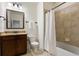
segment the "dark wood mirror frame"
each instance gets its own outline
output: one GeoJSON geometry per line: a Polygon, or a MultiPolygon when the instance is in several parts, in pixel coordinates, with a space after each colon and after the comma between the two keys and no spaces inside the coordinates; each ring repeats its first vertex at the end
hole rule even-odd
{"type": "Polygon", "coordinates": [[[17,11],[13,10],[6,9],[6,29],[24,29],[24,16],[24,12],[17,11]],[[22,18],[23,24],[22,28],[9,28],[9,24],[8,26],[9,21],[8,18],[9,20],[8,15],[8,11],[12,12],[10,11],[14,12],[21,13],[23,14],[23,20],[22,18]]]}

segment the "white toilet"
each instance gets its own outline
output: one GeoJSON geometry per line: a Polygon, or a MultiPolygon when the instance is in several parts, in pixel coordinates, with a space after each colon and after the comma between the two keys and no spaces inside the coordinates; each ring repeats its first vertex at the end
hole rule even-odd
{"type": "Polygon", "coordinates": [[[31,36],[27,36],[29,37],[30,43],[34,52],[37,52],[39,49],[39,42],[37,40],[38,38],[32,35],[29,35],[31,36]]]}
{"type": "Polygon", "coordinates": [[[39,49],[39,43],[35,41],[31,43],[33,48],[34,52],[37,52],[39,49]]]}

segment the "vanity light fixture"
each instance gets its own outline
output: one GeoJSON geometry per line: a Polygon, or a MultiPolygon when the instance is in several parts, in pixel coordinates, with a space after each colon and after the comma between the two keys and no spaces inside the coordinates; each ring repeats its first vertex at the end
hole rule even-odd
{"type": "Polygon", "coordinates": [[[21,4],[17,2],[11,2],[7,4],[12,7],[12,6],[17,8],[22,9],[22,4],[21,4]]]}
{"type": "Polygon", "coordinates": [[[12,6],[18,7],[16,8],[22,9],[22,4],[16,2],[12,4],[14,5],[12,6]]]}
{"type": "Polygon", "coordinates": [[[17,3],[13,3],[13,7],[17,8],[17,3]]]}
{"type": "Polygon", "coordinates": [[[18,3],[17,2],[17,7],[21,9],[22,9],[22,4],[18,3]]]}

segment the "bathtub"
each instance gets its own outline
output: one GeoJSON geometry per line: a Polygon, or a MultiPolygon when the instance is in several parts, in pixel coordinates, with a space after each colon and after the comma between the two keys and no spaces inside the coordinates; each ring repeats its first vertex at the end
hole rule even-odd
{"type": "Polygon", "coordinates": [[[78,56],[76,54],[72,53],[71,52],[61,48],[57,47],[56,46],[57,52],[56,56],[78,56]]]}
{"type": "Polygon", "coordinates": [[[79,54],[79,48],[65,43],[61,42],[58,42],[57,40],[56,44],[57,48],[56,46],[57,51],[57,55],[61,55],[72,56],[78,56],[79,54]]]}

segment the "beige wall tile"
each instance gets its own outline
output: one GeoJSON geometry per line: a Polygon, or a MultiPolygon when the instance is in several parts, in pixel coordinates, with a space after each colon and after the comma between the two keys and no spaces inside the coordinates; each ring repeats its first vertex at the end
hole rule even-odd
{"type": "Polygon", "coordinates": [[[55,20],[56,24],[56,32],[57,36],[56,37],[57,41],[59,41],[67,43],[75,46],[79,47],[79,3],[74,3],[76,4],[72,4],[72,5],[60,10],[55,12],[55,16],[56,22],[55,20]],[[65,42],[65,39],[65,38],[69,38],[71,40],[69,42],[65,42]]]}

